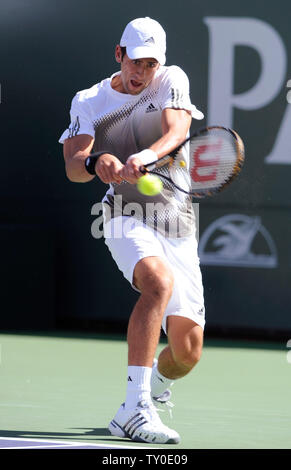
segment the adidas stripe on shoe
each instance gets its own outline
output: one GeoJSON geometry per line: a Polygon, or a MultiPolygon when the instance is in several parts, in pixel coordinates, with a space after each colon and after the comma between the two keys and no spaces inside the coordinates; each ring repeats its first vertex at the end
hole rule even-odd
{"type": "Polygon", "coordinates": [[[128,438],[134,441],[138,442],[162,444],[176,444],[180,442],[180,437],[178,433],[164,425],[160,419],[156,410],[152,403],[144,401],[138,403],[136,407],[127,411],[124,404],[121,405],[118,411],[113,419],[110,423],[108,428],[112,435],[124,438],[128,438]]]}

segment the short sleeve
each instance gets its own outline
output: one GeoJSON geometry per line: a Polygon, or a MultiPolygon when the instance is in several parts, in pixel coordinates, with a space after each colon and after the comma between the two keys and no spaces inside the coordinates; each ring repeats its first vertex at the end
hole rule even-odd
{"type": "Polygon", "coordinates": [[[168,108],[177,109],[183,109],[191,111],[193,118],[200,120],[204,118],[204,114],[195,107],[191,102],[190,95],[190,91],[189,80],[187,76],[184,71],[180,68],[176,66],[171,66],[173,67],[169,67],[168,72],[165,79],[163,83],[162,102],[162,109],[168,108]]]}
{"type": "Polygon", "coordinates": [[[68,128],[64,131],[59,140],[59,143],[64,143],[65,140],[81,134],[86,134],[91,135],[94,139],[95,135],[95,132],[92,120],[90,115],[90,111],[86,102],[87,101],[82,100],[82,92],[78,92],[74,97],[71,104],[70,115],[70,124],[68,128]]]}

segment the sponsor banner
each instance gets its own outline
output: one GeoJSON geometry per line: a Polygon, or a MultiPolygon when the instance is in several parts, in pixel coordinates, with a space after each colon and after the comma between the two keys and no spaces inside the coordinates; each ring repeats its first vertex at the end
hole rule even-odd
{"type": "Polygon", "coordinates": [[[263,224],[261,217],[257,215],[253,216],[235,213],[222,216],[210,224],[204,232],[200,240],[200,247],[199,252],[201,263],[205,265],[242,267],[255,268],[274,268],[278,267],[277,249],[273,239],[269,232],[263,224]]]}
{"type": "Polygon", "coordinates": [[[290,287],[291,265],[291,215],[282,210],[259,209],[239,212],[218,208],[204,207],[200,203],[200,241],[199,252],[205,292],[206,318],[208,327],[226,327],[266,329],[272,331],[291,330],[291,291],[290,287]]]}

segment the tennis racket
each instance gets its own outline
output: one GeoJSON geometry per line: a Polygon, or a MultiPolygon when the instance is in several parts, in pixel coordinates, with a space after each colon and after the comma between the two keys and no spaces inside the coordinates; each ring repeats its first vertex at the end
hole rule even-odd
{"type": "Polygon", "coordinates": [[[233,181],[240,172],[244,162],[244,145],[242,140],[238,134],[233,130],[222,126],[212,126],[203,128],[195,132],[173,151],[168,155],[152,163],[147,164],[140,168],[141,173],[146,174],[146,173],[155,174],[172,185],[178,190],[197,198],[202,198],[213,195],[221,191],[233,181]],[[189,165],[183,157],[183,148],[189,150],[189,165]],[[167,164],[168,172],[162,171],[167,164]],[[189,179],[185,179],[185,170],[189,179]]]}

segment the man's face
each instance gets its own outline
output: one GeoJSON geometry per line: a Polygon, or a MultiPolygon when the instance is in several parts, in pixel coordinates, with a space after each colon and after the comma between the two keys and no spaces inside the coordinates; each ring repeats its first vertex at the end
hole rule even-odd
{"type": "Polygon", "coordinates": [[[121,68],[121,76],[120,92],[129,94],[134,95],[140,94],[150,83],[159,67],[159,64],[157,60],[153,58],[131,59],[125,54],[122,60],[120,60],[121,68]]]}

